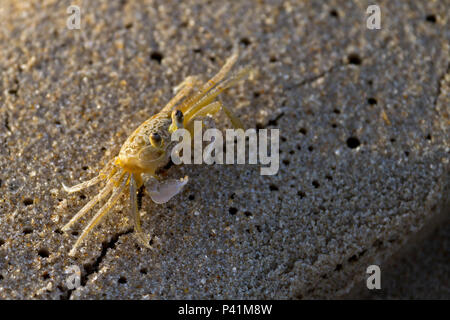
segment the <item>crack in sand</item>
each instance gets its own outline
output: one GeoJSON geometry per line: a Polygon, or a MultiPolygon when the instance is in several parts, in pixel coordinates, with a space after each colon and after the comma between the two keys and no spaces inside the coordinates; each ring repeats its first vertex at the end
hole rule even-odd
{"type": "MultiPolygon", "coordinates": [[[[107,254],[109,249],[114,250],[117,242],[118,242],[121,236],[129,234],[133,232],[133,228],[124,231],[116,234],[112,236],[110,240],[107,243],[106,241],[102,243],[102,249],[100,255],[96,258],[92,264],[86,264],[83,266],[84,270],[84,274],[81,279],[81,287],[86,287],[88,279],[92,274],[97,274],[100,268],[100,265],[107,254]]],[[[74,290],[79,290],[78,289],[67,290],[67,297],[62,297],[65,299],[70,299],[71,295],[74,290]]]]}

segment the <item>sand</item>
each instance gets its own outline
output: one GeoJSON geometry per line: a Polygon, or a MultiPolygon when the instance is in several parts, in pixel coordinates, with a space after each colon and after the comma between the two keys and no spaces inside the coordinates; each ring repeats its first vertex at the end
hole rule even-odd
{"type": "MultiPolygon", "coordinates": [[[[449,298],[448,232],[439,231],[441,236],[422,242],[420,258],[442,263],[419,264],[395,258],[439,220],[449,215],[449,54],[448,1],[378,1],[382,12],[381,30],[367,30],[365,18],[368,1],[235,1],[185,1],[181,4],[165,1],[2,1],[0,5],[0,299],[274,299],[341,298],[359,290],[359,297],[427,298],[449,298]],[[280,170],[276,176],[261,176],[258,165],[173,166],[167,173],[167,178],[191,177],[183,192],[166,204],[156,206],[144,192],[142,200],[143,230],[154,237],[154,251],[137,246],[128,216],[129,200],[124,196],[105,221],[90,236],[74,259],[67,255],[89,217],[82,220],[67,235],[59,230],[99,189],[95,187],[68,196],[62,189],[61,183],[74,184],[94,177],[103,164],[116,154],[129,134],[171,98],[173,88],[187,76],[198,74],[206,79],[220,68],[236,43],[241,50],[239,65],[254,64],[259,74],[222,95],[221,100],[238,114],[247,128],[280,128],[280,170]],[[384,292],[373,293],[365,288],[366,268],[373,263],[381,266],[384,292]],[[81,30],[69,30],[66,25],[68,5],[77,3],[81,9],[81,30]],[[68,288],[66,269],[76,265],[83,274],[79,288],[68,288]],[[394,285],[397,270],[404,270],[403,285],[394,285]],[[428,273],[428,278],[413,276],[428,273]]],[[[217,118],[219,129],[231,126],[222,115],[217,118]]]]}

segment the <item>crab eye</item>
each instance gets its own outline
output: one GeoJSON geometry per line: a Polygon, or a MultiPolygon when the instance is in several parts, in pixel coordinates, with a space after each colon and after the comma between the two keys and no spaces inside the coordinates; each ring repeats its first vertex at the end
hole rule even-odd
{"type": "Polygon", "coordinates": [[[178,121],[182,121],[183,119],[183,114],[181,110],[176,110],[175,112],[175,116],[178,121]]]}
{"type": "Polygon", "coordinates": [[[178,128],[182,128],[183,122],[184,117],[182,111],[180,110],[174,110],[172,113],[172,122],[176,124],[178,128]]]}
{"type": "Polygon", "coordinates": [[[158,148],[162,146],[162,139],[160,135],[158,133],[154,132],[155,133],[151,133],[150,137],[150,141],[153,147],[154,147],[158,148]]]}
{"type": "Polygon", "coordinates": [[[174,110],[171,115],[172,122],[169,128],[169,132],[173,133],[175,131],[178,129],[183,128],[183,122],[184,118],[183,114],[181,110],[174,110]]]}

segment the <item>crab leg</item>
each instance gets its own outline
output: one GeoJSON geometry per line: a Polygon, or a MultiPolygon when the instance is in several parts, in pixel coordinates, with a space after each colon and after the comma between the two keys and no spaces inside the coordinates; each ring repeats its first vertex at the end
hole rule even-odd
{"type": "MultiPolygon", "coordinates": [[[[108,182],[104,188],[92,199],[81,209],[79,211],[62,229],[62,231],[66,231],[81,217],[86,213],[100,201],[104,198],[110,193],[114,186],[115,182],[113,178],[108,181],[108,182]]],[[[119,175],[119,173],[115,175],[119,175]]]]}
{"type": "Polygon", "coordinates": [[[234,127],[237,128],[243,129],[244,127],[242,123],[238,117],[228,108],[219,102],[213,100],[223,91],[232,86],[243,77],[249,73],[251,69],[249,68],[244,68],[236,74],[223,82],[216,87],[209,93],[198,102],[185,112],[184,117],[185,127],[189,127],[189,123],[196,117],[204,114],[204,112],[214,114],[208,110],[214,111],[212,110],[217,107],[218,102],[221,108],[222,108],[234,127]]]}
{"type": "Polygon", "coordinates": [[[194,113],[189,113],[189,115],[185,117],[185,120],[186,126],[190,126],[189,125],[194,118],[199,117],[205,116],[209,114],[213,115],[220,111],[220,110],[223,106],[221,102],[219,100],[205,106],[196,112],[194,113]]]}
{"type": "Polygon", "coordinates": [[[220,101],[216,101],[206,106],[205,106],[194,114],[191,113],[190,117],[186,120],[185,129],[187,129],[193,136],[194,132],[194,121],[192,121],[198,117],[204,117],[209,114],[213,115],[220,111],[220,110],[223,106],[221,102],[220,101]]]}
{"type": "Polygon", "coordinates": [[[177,103],[183,98],[189,94],[199,81],[197,77],[195,76],[189,76],[179,85],[174,89],[178,92],[177,93],[166,105],[161,112],[166,111],[170,111],[176,103],[177,103]]]}
{"type": "Polygon", "coordinates": [[[238,52],[236,50],[231,57],[229,57],[224,65],[218,73],[204,84],[199,92],[198,92],[193,96],[182,103],[179,108],[183,113],[193,105],[194,105],[205,96],[206,93],[210,90],[225,77],[237,60],[238,56],[238,52]]]}
{"type": "Polygon", "coordinates": [[[209,104],[222,92],[230,87],[234,85],[251,71],[251,68],[247,67],[242,69],[238,72],[226,80],[219,84],[210,92],[194,105],[184,113],[185,120],[191,113],[195,113],[199,110],[204,106],[209,104]]]}
{"type": "MultiPolygon", "coordinates": [[[[202,85],[202,81],[198,78],[200,77],[196,75],[194,76],[188,76],[186,79],[173,89],[175,94],[176,94],[182,89],[186,87],[189,87],[197,89],[202,85]]],[[[170,100],[169,103],[171,102],[170,100]]]]}
{"type": "Polygon", "coordinates": [[[88,234],[101,220],[105,215],[117,201],[121,195],[125,188],[128,178],[128,173],[122,179],[120,186],[113,191],[113,193],[107,202],[96,214],[90,221],[88,225],[84,228],[82,233],[69,253],[70,256],[74,256],[78,247],[80,246],[82,242],[88,234]]]}
{"type": "Polygon", "coordinates": [[[103,178],[101,175],[98,175],[92,179],[79,184],[71,187],[66,186],[63,182],[62,185],[65,191],[69,193],[73,193],[89,187],[94,185],[100,182],[103,178]]]}
{"type": "Polygon", "coordinates": [[[132,219],[134,223],[135,235],[138,241],[143,245],[148,248],[151,248],[148,241],[141,228],[140,215],[139,211],[137,209],[137,198],[136,194],[137,194],[136,182],[134,176],[134,174],[131,174],[130,185],[130,209],[131,219],[132,219]]]}
{"type": "Polygon", "coordinates": [[[201,91],[202,95],[208,91],[224,78],[226,75],[231,69],[237,60],[238,56],[238,53],[236,49],[232,56],[228,58],[226,62],[219,72],[204,85],[201,91]]]}
{"type": "MultiPolygon", "coordinates": [[[[63,182],[62,185],[65,191],[69,193],[73,193],[89,187],[94,185],[98,183],[102,180],[106,178],[105,173],[106,172],[108,171],[114,161],[110,160],[97,176],[92,179],[71,187],[66,186],[63,182]]],[[[114,173],[115,169],[114,171],[111,173],[114,173]]]]}
{"type": "Polygon", "coordinates": [[[216,101],[204,106],[193,114],[191,112],[186,122],[186,128],[191,131],[191,128],[193,131],[192,122],[196,117],[203,117],[209,114],[213,115],[222,109],[223,109],[226,115],[230,120],[234,128],[238,128],[243,129],[244,127],[240,119],[228,108],[219,101],[216,101]]]}

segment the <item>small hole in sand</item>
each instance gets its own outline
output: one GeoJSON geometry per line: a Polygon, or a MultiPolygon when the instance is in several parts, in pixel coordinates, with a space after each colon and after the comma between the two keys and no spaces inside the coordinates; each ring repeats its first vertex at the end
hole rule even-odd
{"type": "Polygon", "coordinates": [[[38,255],[41,256],[43,258],[48,258],[50,254],[47,248],[41,248],[40,250],[39,248],[38,255]]]}
{"type": "Polygon", "coordinates": [[[163,58],[163,57],[162,53],[158,52],[159,51],[155,51],[151,53],[150,57],[153,61],[154,60],[160,64],[161,64],[161,62],[163,58]]]}
{"type": "Polygon", "coordinates": [[[347,139],[347,145],[348,147],[353,149],[358,147],[359,145],[360,147],[360,142],[358,138],[354,137],[351,137],[347,139]]]}
{"type": "Polygon", "coordinates": [[[249,39],[245,37],[243,38],[241,38],[240,43],[245,46],[249,46],[251,43],[250,39],[249,39]]]}
{"type": "Polygon", "coordinates": [[[229,210],[228,210],[231,215],[235,215],[238,211],[238,209],[234,207],[230,207],[229,210]]]}
{"type": "Polygon", "coordinates": [[[339,18],[339,14],[338,14],[337,10],[333,9],[331,10],[330,11],[330,16],[337,18],[339,18]]]}
{"type": "Polygon", "coordinates": [[[118,283],[121,284],[126,284],[127,282],[127,281],[126,277],[122,276],[118,279],[118,283]]]}
{"type": "Polygon", "coordinates": [[[349,64],[360,65],[362,62],[362,60],[359,55],[355,53],[352,53],[348,55],[348,62],[349,64]]]}
{"type": "Polygon", "coordinates": [[[368,98],[367,102],[371,105],[373,105],[377,104],[377,100],[376,99],[371,97],[372,98],[368,98]]]}
{"type": "Polygon", "coordinates": [[[23,204],[26,206],[32,205],[34,202],[34,200],[30,198],[26,198],[23,200],[23,204]]]}
{"type": "Polygon", "coordinates": [[[279,189],[276,185],[272,184],[270,184],[269,187],[270,191],[278,191],[279,189]]]}
{"type": "Polygon", "coordinates": [[[426,21],[432,23],[436,23],[436,16],[434,14],[430,14],[426,16],[426,21]]]}

